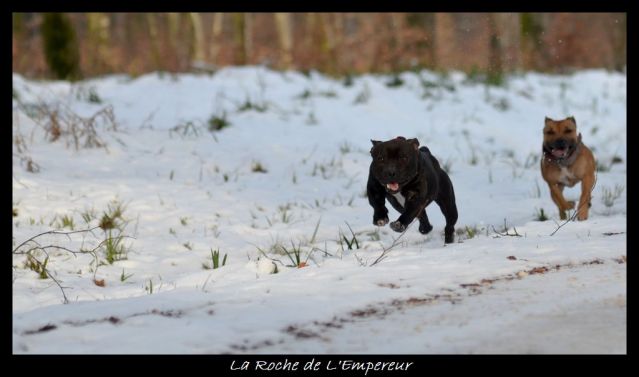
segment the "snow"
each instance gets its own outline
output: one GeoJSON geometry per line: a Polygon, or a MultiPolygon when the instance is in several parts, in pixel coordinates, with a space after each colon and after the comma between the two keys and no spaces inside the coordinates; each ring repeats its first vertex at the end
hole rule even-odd
{"type": "MultiPolygon", "coordinates": [[[[115,203],[124,204],[126,259],[95,266],[93,256],[51,250],[48,269],[64,287],[70,303],[65,305],[58,285],[25,267],[25,254],[13,256],[13,349],[15,353],[443,353],[625,353],[625,266],[626,244],[626,75],[598,70],[579,71],[571,75],[520,74],[509,77],[503,88],[470,82],[463,73],[405,72],[400,87],[386,87],[389,77],[373,75],[356,76],[352,87],[317,73],[278,72],[259,67],[231,67],[209,75],[151,73],[135,78],[116,75],[76,83],[33,81],[14,73],[13,137],[23,136],[21,147],[15,145],[13,166],[14,248],[36,234],[55,229],[64,214],[73,218],[76,230],[97,226],[102,213],[115,203]],[[449,170],[460,211],[455,244],[443,245],[444,218],[435,204],[426,209],[434,229],[424,237],[413,223],[379,263],[373,264],[400,234],[372,225],[372,211],[364,195],[372,140],[386,140],[398,136],[417,137],[449,170]],[[539,170],[543,118],[575,117],[583,139],[607,171],[598,171],[589,220],[567,223],[552,235],[561,222],[539,170]],[[98,135],[107,148],[74,148],[68,135],[49,143],[33,105],[38,104],[88,117],[111,105],[117,122],[116,132],[97,124],[98,135]],[[449,294],[457,300],[397,307],[393,302],[411,302],[449,294]],[[213,115],[227,118],[231,126],[210,133],[207,122],[213,115]],[[468,285],[499,279],[477,295],[469,294],[468,285]],[[227,256],[226,265],[212,270],[211,251],[227,256]],[[618,186],[624,190],[608,207],[604,202],[604,194],[618,186]],[[41,168],[36,174],[26,171],[25,155],[41,168]],[[529,274],[535,267],[562,268],[542,274],[529,274]],[[81,215],[92,209],[97,216],[86,224],[81,215]],[[88,92],[96,93],[103,103],[89,102],[88,92]],[[296,268],[295,249],[307,267],[296,268]],[[535,221],[540,208],[551,220],[535,221]],[[588,343],[594,335],[600,345],[588,343]],[[375,315],[361,317],[372,308],[375,315]]],[[[105,233],[99,228],[93,234],[47,235],[38,238],[41,245],[59,245],[72,250],[97,247],[105,233]]],[[[567,200],[578,200],[580,185],[564,190],[567,200]]],[[[399,215],[388,205],[391,222],[399,215]]]]}
{"type": "Polygon", "coordinates": [[[322,336],[312,337],[303,342],[286,342],[276,346],[264,346],[257,349],[259,353],[326,353],[421,354],[491,354],[500,353],[525,354],[586,353],[593,354],[626,352],[626,318],[625,265],[611,264],[562,269],[542,275],[532,275],[524,279],[498,283],[481,289],[482,293],[465,292],[454,300],[443,298],[421,305],[417,302],[407,308],[401,308],[389,312],[387,307],[380,307],[378,311],[371,310],[371,317],[357,318],[337,330],[307,323],[307,331],[313,331],[322,336]]]}

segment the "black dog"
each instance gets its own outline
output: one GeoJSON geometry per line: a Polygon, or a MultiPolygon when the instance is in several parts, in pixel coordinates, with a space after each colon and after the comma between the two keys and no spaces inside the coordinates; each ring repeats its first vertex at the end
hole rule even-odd
{"type": "Polygon", "coordinates": [[[384,204],[386,198],[401,215],[396,221],[390,223],[390,227],[397,232],[403,232],[417,216],[420,222],[419,231],[423,234],[427,234],[432,230],[432,226],[429,222],[425,209],[432,201],[436,202],[440,208],[446,220],[445,233],[445,243],[452,243],[454,236],[454,226],[457,220],[458,216],[453,187],[449,177],[441,168],[437,160],[425,146],[419,147],[419,142],[416,138],[407,140],[403,136],[384,142],[372,140],[373,146],[370,152],[373,158],[370,168],[367,186],[368,201],[374,210],[373,223],[378,226],[383,226],[389,222],[388,211],[384,204]]]}

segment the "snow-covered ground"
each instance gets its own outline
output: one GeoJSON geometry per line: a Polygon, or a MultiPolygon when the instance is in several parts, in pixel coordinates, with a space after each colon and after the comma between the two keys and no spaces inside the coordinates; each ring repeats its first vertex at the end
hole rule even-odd
{"type": "MultiPolygon", "coordinates": [[[[508,77],[503,87],[486,86],[456,72],[446,76],[427,71],[403,73],[401,86],[387,86],[390,76],[356,76],[350,84],[314,73],[278,72],[258,67],[225,68],[212,75],[150,74],[135,78],[112,76],[75,83],[30,81],[14,73],[13,243],[13,348],[15,353],[626,353],[626,76],[594,69],[561,76],[530,73],[508,77]],[[375,228],[365,193],[371,139],[384,140],[400,135],[419,138],[448,170],[455,189],[459,214],[455,244],[443,245],[443,217],[435,205],[426,209],[435,230],[423,237],[413,223],[402,237],[388,228],[375,228]],[[574,115],[585,143],[593,150],[600,166],[588,221],[562,224],[539,170],[543,117],[560,118],[574,115]],[[18,248],[28,238],[56,229],[63,233],[97,227],[104,215],[120,205],[123,210],[110,237],[120,236],[125,253],[108,262],[104,231],[43,235],[18,248]],[[67,125],[95,116],[96,137],[105,147],[84,148],[85,128],[75,129],[81,147],[76,149],[67,125]],[[211,250],[218,250],[226,264],[212,270],[211,250]],[[230,123],[220,130],[208,130],[211,119],[230,123]],[[60,134],[55,142],[48,141],[56,134],[44,130],[57,122],[60,134]],[[298,250],[305,267],[297,268],[293,250],[298,250]],[[45,259],[49,278],[38,278],[45,259]],[[537,221],[541,208],[550,219],[537,221]],[[386,258],[374,263],[386,249],[386,258]],[[93,249],[95,253],[71,253],[93,249]]],[[[569,201],[579,198],[579,186],[564,191],[569,201]]],[[[388,205],[392,221],[399,215],[388,205]]]]}

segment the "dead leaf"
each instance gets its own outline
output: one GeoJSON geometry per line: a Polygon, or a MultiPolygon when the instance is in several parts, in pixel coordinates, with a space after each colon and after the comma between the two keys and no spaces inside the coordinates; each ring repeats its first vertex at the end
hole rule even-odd
{"type": "Polygon", "coordinates": [[[105,287],[105,280],[103,279],[99,280],[95,279],[93,281],[95,285],[101,287],[105,287]]]}

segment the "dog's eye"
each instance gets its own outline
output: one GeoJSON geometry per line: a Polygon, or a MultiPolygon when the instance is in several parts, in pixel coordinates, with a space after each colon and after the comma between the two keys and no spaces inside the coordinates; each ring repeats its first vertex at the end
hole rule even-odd
{"type": "Polygon", "coordinates": [[[550,130],[551,131],[546,131],[545,134],[548,135],[554,135],[555,133],[554,131],[550,130]]]}
{"type": "Polygon", "coordinates": [[[378,161],[384,161],[384,157],[383,156],[379,156],[379,154],[377,157],[378,161]]]}
{"type": "Polygon", "coordinates": [[[566,129],[564,132],[564,134],[569,134],[573,132],[573,130],[571,129],[566,129]]]}

